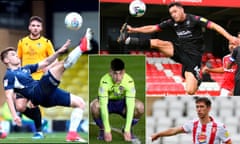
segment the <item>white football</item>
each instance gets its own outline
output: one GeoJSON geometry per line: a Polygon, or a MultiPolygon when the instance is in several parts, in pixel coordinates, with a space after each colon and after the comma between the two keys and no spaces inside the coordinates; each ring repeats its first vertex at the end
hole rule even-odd
{"type": "Polygon", "coordinates": [[[82,17],[79,13],[75,12],[72,12],[68,13],[65,17],[65,24],[68,29],[73,30],[79,30],[81,28],[83,21],[82,17]]]}
{"type": "Polygon", "coordinates": [[[136,17],[140,17],[144,15],[146,10],[146,5],[143,1],[139,0],[134,0],[130,3],[129,8],[129,12],[132,16],[136,17]]]}

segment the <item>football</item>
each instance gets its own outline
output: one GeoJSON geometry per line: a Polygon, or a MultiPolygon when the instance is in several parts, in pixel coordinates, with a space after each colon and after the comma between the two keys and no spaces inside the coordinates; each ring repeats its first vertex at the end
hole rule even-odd
{"type": "Polygon", "coordinates": [[[65,17],[65,24],[68,29],[73,30],[79,30],[81,28],[83,21],[82,17],[79,13],[75,12],[72,12],[68,13],[65,17]]]}
{"type": "Polygon", "coordinates": [[[143,1],[139,0],[134,0],[130,3],[129,7],[129,11],[130,15],[131,15],[135,17],[140,17],[144,15],[146,10],[146,5],[143,1]]]}

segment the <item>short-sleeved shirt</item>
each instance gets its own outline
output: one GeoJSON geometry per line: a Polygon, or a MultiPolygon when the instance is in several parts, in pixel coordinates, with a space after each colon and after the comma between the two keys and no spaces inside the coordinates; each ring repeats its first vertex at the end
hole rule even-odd
{"type": "Polygon", "coordinates": [[[174,30],[176,33],[177,37],[177,41],[175,44],[183,51],[189,54],[197,56],[202,55],[204,49],[203,48],[204,41],[203,40],[203,35],[202,28],[205,27],[207,28],[210,22],[210,21],[202,17],[190,14],[186,14],[186,20],[182,22],[174,22],[174,20],[173,19],[169,19],[164,21],[159,24],[158,23],[158,28],[162,30],[167,29],[169,28],[174,30]]]}
{"type": "Polygon", "coordinates": [[[235,64],[231,69],[227,69],[227,66],[229,62],[231,55],[229,54],[223,57],[223,59],[224,76],[224,79],[221,85],[221,87],[231,91],[232,89],[233,91],[234,85],[234,80],[235,72],[237,68],[237,67],[235,64]]]}
{"type": "Polygon", "coordinates": [[[185,132],[188,133],[192,133],[193,139],[193,143],[196,144],[219,144],[222,142],[224,143],[230,141],[231,139],[228,132],[223,123],[217,122],[214,121],[212,117],[210,122],[204,125],[200,123],[199,119],[197,119],[190,121],[186,122],[182,127],[185,132]]]}
{"type": "Polygon", "coordinates": [[[129,76],[126,72],[124,75],[122,80],[120,84],[115,84],[112,80],[112,78],[109,73],[107,73],[101,78],[98,92],[98,96],[101,96],[106,97],[106,95],[108,99],[115,100],[123,99],[127,96],[131,97],[135,97],[136,92],[135,87],[134,81],[131,76],[129,76]]]}
{"type": "MultiPolygon", "coordinates": [[[[22,61],[22,66],[24,66],[30,64],[34,64],[39,62],[43,60],[54,53],[55,51],[51,42],[51,41],[42,36],[38,39],[32,39],[28,36],[27,36],[18,41],[18,47],[18,51],[17,49],[18,56],[22,61]]],[[[42,76],[44,71],[40,70],[36,72],[32,74],[32,75],[35,80],[39,80],[42,76]]]]}

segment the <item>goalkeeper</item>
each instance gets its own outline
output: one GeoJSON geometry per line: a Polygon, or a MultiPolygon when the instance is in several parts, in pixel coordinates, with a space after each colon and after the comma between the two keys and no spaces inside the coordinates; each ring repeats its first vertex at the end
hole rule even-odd
{"type": "Polygon", "coordinates": [[[132,141],[135,137],[132,131],[132,127],[137,123],[144,112],[144,104],[139,100],[135,98],[136,93],[134,81],[130,75],[125,72],[124,63],[120,58],[116,58],[111,61],[111,65],[110,72],[106,74],[101,78],[98,93],[98,97],[91,102],[90,107],[93,118],[97,125],[100,129],[98,139],[100,140],[104,140],[108,142],[112,141],[111,127],[109,121],[109,114],[114,113],[120,115],[126,119],[125,126],[123,130],[124,141],[132,141]]]}

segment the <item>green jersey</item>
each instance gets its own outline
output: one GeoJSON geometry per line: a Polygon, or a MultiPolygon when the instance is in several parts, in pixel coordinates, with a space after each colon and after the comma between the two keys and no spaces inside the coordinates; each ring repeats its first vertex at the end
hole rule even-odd
{"type": "Polygon", "coordinates": [[[126,101],[126,118],[125,131],[128,132],[130,131],[132,119],[133,119],[135,103],[135,97],[136,93],[134,81],[127,73],[124,74],[121,83],[117,84],[113,82],[111,75],[108,73],[101,78],[98,93],[99,98],[101,113],[101,115],[103,122],[105,132],[110,132],[111,130],[109,122],[109,115],[107,106],[108,102],[108,100],[116,100],[125,99],[126,101]]]}

